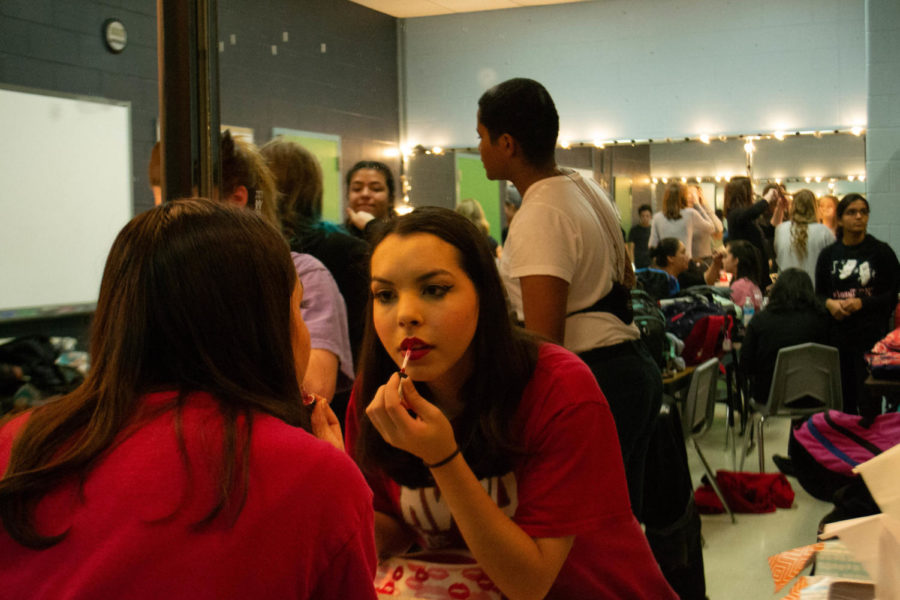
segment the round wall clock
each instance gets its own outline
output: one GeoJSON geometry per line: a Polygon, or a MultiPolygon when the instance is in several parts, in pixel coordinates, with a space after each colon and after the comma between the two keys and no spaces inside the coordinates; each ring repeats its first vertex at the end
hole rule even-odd
{"type": "Polygon", "coordinates": [[[104,41],[108,49],[114,53],[121,53],[125,48],[127,44],[127,32],[123,23],[119,19],[112,18],[106,20],[103,25],[103,31],[104,41]]]}

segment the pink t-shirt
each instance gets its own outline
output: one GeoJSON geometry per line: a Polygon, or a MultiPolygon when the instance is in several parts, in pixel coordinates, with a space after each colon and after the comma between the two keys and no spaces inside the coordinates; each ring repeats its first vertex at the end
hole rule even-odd
{"type": "MultiPolygon", "coordinates": [[[[371,493],[358,469],[347,456],[304,431],[266,414],[254,413],[249,454],[249,478],[246,501],[232,527],[222,518],[200,531],[192,526],[212,509],[222,449],[223,420],[212,397],[198,392],[189,398],[182,414],[183,435],[191,471],[189,480],[176,439],[174,411],[170,410],[143,423],[100,459],[85,480],[80,500],[77,481],[62,485],[41,500],[34,515],[41,534],[69,533],[60,543],[41,551],[20,546],[0,527],[0,595],[5,599],[85,599],[108,598],[151,599],[237,599],[376,598],[372,582],[376,564],[371,493]]],[[[27,413],[0,428],[0,471],[6,470],[13,438],[26,422],[27,413]]],[[[173,392],[143,397],[144,407],[158,406],[174,397],[173,392]]]]}
{"type": "Polygon", "coordinates": [[[746,298],[750,298],[755,310],[759,311],[761,307],[763,296],[759,287],[748,278],[744,277],[736,280],[731,285],[731,291],[732,299],[737,306],[743,306],[746,298]]]}
{"type": "MultiPolygon", "coordinates": [[[[481,481],[496,503],[530,536],[537,538],[575,536],[574,544],[547,598],[647,598],[662,599],[677,598],[660,571],[630,506],[619,444],[610,409],[590,370],[577,356],[556,345],[542,344],[536,369],[524,392],[515,420],[525,457],[508,474],[481,481]]],[[[369,479],[375,495],[375,509],[405,522],[417,534],[421,545],[427,550],[467,548],[436,488],[407,489],[383,475],[369,479]]],[[[358,399],[354,396],[349,405],[346,433],[347,448],[351,453],[359,428],[353,417],[358,399]]]]}

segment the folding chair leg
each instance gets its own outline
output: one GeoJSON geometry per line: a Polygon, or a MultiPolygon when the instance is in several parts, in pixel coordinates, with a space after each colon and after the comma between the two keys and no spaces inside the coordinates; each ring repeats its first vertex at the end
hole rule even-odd
{"type": "Polygon", "coordinates": [[[755,419],[751,419],[748,424],[748,426],[742,433],[744,440],[743,446],[740,458],[740,466],[739,471],[743,471],[746,457],[750,453],[752,440],[755,433],[754,429],[755,419]]]}
{"type": "Polygon", "coordinates": [[[728,435],[734,424],[733,421],[733,411],[731,407],[730,403],[726,403],[726,434],[724,448],[726,451],[729,447],[729,442],[732,441],[728,435]]]}
{"type": "Polygon", "coordinates": [[[695,449],[704,467],[707,477],[717,496],[731,519],[732,523],[737,523],[734,514],[728,505],[717,483],[715,476],[710,467],[698,444],[692,436],[691,438],[695,449]]]}
{"type": "Polygon", "coordinates": [[[765,416],[760,415],[757,434],[758,440],[759,473],[765,473],[764,462],[765,458],[764,449],[764,430],[765,416]]]}
{"type": "Polygon", "coordinates": [[[736,448],[735,429],[734,422],[727,424],[727,429],[726,436],[730,437],[731,443],[731,458],[732,470],[736,470],[737,468],[736,448]]]}

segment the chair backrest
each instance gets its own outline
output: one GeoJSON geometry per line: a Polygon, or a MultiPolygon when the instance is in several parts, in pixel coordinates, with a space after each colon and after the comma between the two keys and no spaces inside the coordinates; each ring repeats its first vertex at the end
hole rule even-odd
{"type": "Polygon", "coordinates": [[[685,404],[682,417],[685,440],[690,436],[702,433],[711,427],[715,408],[715,400],[716,386],[719,369],[719,362],[717,358],[711,358],[695,368],[685,400],[685,404]]]}
{"type": "Polygon", "coordinates": [[[780,349],[777,357],[768,400],[767,411],[770,416],[778,415],[787,416],[806,416],[829,409],[842,410],[842,399],[839,356],[837,348],[814,343],[806,343],[780,349]]]}

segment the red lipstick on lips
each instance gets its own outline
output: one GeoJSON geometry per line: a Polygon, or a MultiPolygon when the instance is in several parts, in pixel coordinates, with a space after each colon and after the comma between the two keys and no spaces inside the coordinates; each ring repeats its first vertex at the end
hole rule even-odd
{"type": "Polygon", "coordinates": [[[410,360],[416,360],[420,359],[430,352],[430,350],[434,347],[417,338],[412,337],[408,338],[405,338],[401,344],[401,350],[407,354],[408,354],[410,360]]]}

